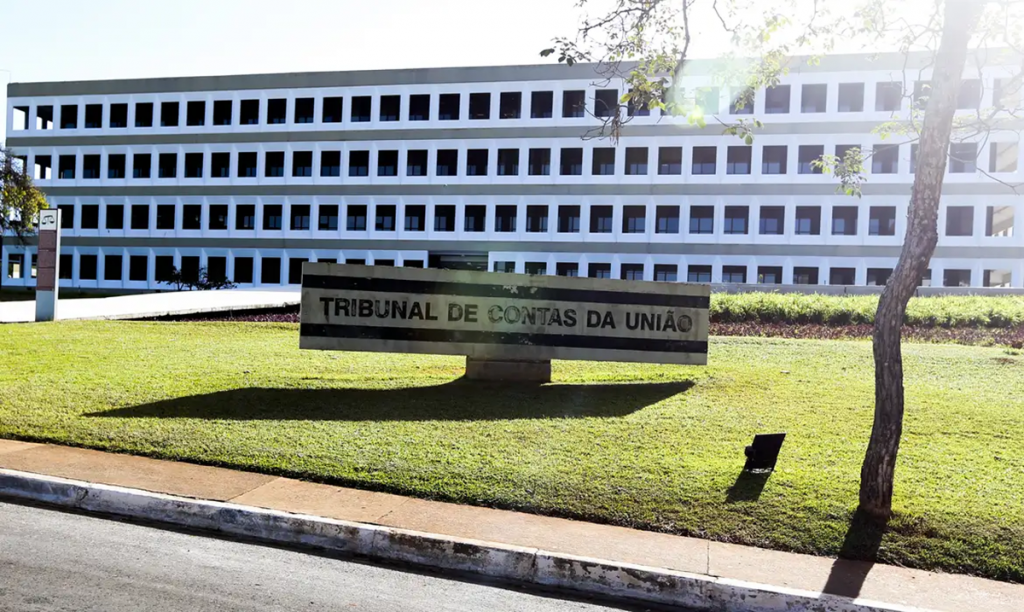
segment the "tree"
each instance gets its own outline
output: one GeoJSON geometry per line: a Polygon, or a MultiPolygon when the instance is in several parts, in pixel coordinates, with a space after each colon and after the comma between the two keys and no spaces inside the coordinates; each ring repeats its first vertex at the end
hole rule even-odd
{"type": "Polygon", "coordinates": [[[190,291],[194,289],[203,290],[210,290],[231,289],[237,287],[234,283],[225,277],[218,277],[210,276],[206,267],[200,268],[196,277],[191,278],[176,267],[172,267],[168,279],[160,282],[174,287],[176,291],[181,291],[187,289],[190,291]]]}
{"type": "MultiPolygon", "coordinates": [[[[981,63],[986,54],[978,51],[996,46],[1013,52],[1020,66],[1022,3],[1015,0],[933,0],[916,3],[895,3],[879,0],[839,3],[806,0],[609,0],[608,8],[584,19],[574,38],[558,38],[540,54],[570,65],[593,60],[599,80],[621,79],[626,88],[617,111],[605,114],[591,136],[618,139],[630,119],[621,107],[659,108],[666,114],[684,116],[691,125],[707,127],[699,93],[681,90],[679,83],[688,65],[695,32],[694,23],[717,23],[728,36],[735,62],[723,62],[717,78],[747,87],[734,103],[744,105],[756,89],[777,85],[796,52],[811,52],[807,62],[814,63],[840,41],[861,40],[867,49],[888,45],[906,53],[923,52],[933,73],[924,111],[915,104],[910,117],[897,117],[875,129],[882,137],[897,136],[918,142],[917,168],[910,198],[907,230],[899,260],[879,299],[873,338],[875,369],[875,407],[873,427],[862,468],[858,510],[870,517],[884,521],[891,515],[895,466],[901,437],[904,408],[901,331],[908,303],[919,284],[936,247],[938,211],[951,139],[970,140],[999,129],[1000,108],[978,110],[969,117],[955,116],[962,75],[969,55],[981,63]]],[[[816,163],[838,177],[842,191],[859,197],[864,175],[865,154],[855,149],[840,159],[827,155],[816,163]]],[[[756,119],[719,122],[723,133],[736,135],[750,145],[762,123],[756,119]]],[[[594,4],[589,0],[576,0],[582,10],[594,4]]],[[[1018,72],[1011,81],[1019,89],[1022,76],[1018,72]]]]}
{"type": "MultiPolygon", "coordinates": [[[[12,233],[20,240],[34,229],[34,224],[40,210],[47,207],[45,197],[34,185],[32,179],[24,165],[24,160],[16,156],[8,149],[0,149],[0,212],[0,253],[2,253],[5,236],[12,233]]],[[[6,270],[0,270],[0,289],[5,275],[6,270]]]]}

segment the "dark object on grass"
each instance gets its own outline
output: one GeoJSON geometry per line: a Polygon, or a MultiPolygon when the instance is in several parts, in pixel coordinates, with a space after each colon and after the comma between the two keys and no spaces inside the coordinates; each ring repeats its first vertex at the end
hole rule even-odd
{"type": "Polygon", "coordinates": [[[774,470],[780,450],[786,436],[785,432],[780,434],[761,434],[755,435],[753,443],[745,448],[746,463],[743,471],[768,470],[774,470]]]}

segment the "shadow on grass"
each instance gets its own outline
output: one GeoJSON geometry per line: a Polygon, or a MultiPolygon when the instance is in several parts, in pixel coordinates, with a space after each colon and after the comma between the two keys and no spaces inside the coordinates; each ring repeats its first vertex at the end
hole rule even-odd
{"type": "Polygon", "coordinates": [[[735,482],[727,492],[727,503],[749,502],[758,500],[772,472],[771,470],[764,470],[753,472],[744,470],[740,473],[735,482]]]}
{"type": "Polygon", "coordinates": [[[851,519],[851,523],[839,553],[839,557],[833,565],[828,579],[823,589],[824,593],[854,598],[859,597],[864,584],[873,566],[887,527],[886,523],[857,510],[851,519]]]}
{"type": "Polygon", "coordinates": [[[443,420],[448,421],[477,421],[523,419],[607,417],[624,416],[688,390],[694,382],[554,385],[488,383],[460,379],[438,386],[383,389],[340,388],[322,389],[245,388],[160,401],[143,405],[85,414],[89,417],[144,418],[179,418],[223,420],[403,421],[443,420]]]}

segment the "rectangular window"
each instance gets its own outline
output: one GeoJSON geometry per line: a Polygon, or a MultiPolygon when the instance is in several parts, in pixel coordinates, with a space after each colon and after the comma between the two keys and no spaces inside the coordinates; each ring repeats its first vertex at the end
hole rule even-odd
{"type": "Polygon", "coordinates": [[[128,120],[128,107],[127,103],[115,103],[110,105],[110,109],[109,128],[126,128],[128,120]]]}
{"type": "Polygon", "coordinates": [[[306,98],[299,98],[295,99],[294,119],[294,123],[299,124],[309,124],[314,123],[314,98],[308,97],[306,98]]]}
{"type": "Polygon", "coordinates": [[[899,145],[874,145],[872,156],[872,174],[896,174],[898,171],[899,149],[899,145]]]}
{"type": "MultiPolygon", "coordinates": [[[[788,85],[777,85],[773,87],[766,88],[765,93],[765,114],[787,114],[790,112],[791,100],[791,87],[788,85]]],[[[742,113],[733,113],[737,115],[742,113]]]]}
{"type": "Polygon", "coordinates": [[[437,157],[436,176],[456,176],[458,165],[458,150],[449,149],[447,150],[437,150],[437,157]]]}
{"type": "Polygon", "coordinates": [[[460,94],[457,93],[439,94],[439,120],[460,120],[460,109],[461,103],[460,98],[460,94]]]}
{"type": "Polygon", "coordinates": [[[35,178],[39,180],[48,180],[52,179],[52,156],[48,155],[39,155],[37,154],[35,158],[35,178]]]}
{"type": "Polygon", "coordinates": [[[177,162],[177,153],[160,153],[158,159],[158,178],[176,178],[177,162]]]}
{"type": "Polygon", "coordinates": [[[188,101],[186,107],[186,122],[187,126],[203,126],[205,123],[205,101],[188,101]]]}
{"type": "Polygon", "coordinates": [[[798,149],[798,174],[823,174],[823,169],[820,163],[815,163],[821,161],[824,155],[824,146],[820,145],[801,145],[798,149]]]}
{"type": "Polygon", "coordinates": [[[61,254],[59,257],[59,279],[64,280],[69,280],[74,278],[74,259],[72,254],[61,254]]]}
{"type": "Polygon", "coordinates": [[[611,279],[611,264],[607,263],[590,263],[588,266],[588,275],[590,278],[607,279],[611,279]]]}
{"type": "Polygon", "coordinates": [[[827,109],[827,84],[806,84],[802,86],[801,109],[801,113],[824,113],[827,109]]]}
{"type": "Polygon", "coordinates": [[[949,153],[949,173],[976,173],[977,167],[978,147],[977,143],[951,143],[949,153]]]}
{"type": "Polygon", "coordinates": [[[646,95],[641,93],[636,93],[635,90],[630,90],[630,98],[627,104],[627,116],[631,117],[636,116],[650,116],[650,109],[649,102],[646,95]]]}
{"type": "Polygon", "coordinates": [[[369,175],[369,150],[354,150],[349,152],[349,161],[348,176],[353,177],[364,177],[369,175]]]}
{"type": "Polygon", "coordinates": [[[131,204],[130,230],[149,230],[149,205],[141,204],[131,204]]]}
{"type": "Polygon", "coordinates": [[[420,177],[427,175],[428,165],[428,150],[407,150],[407,176],[420,177]]]}
{"type": "Polygon", "coordinates": [[[544,205],[527,205],[527,226],[526,231],[533,233],[546,233],[548,230],[548,206],[544,205]]]}
{"type": "Polygon", "coordinates": [[[493,271],[497,273],[515,273],[515,262],[507,261],[495,261],[493,265],[493,271]]]}
{"type": "Polygon", "coordinates": [[[858,214],[858,207],[854,206],[835,206],[832,210],[832,235],[838,235],[853,236],[857,234],[858,214]]]}
{"type": "Polygon", "coordinates": [[[563,91],[562,104],[562,118],[581,118],[585,116],[585,92],[581,90],[563,91]]]}
{"type": "Polygon", "coordinates": [[[679,223],[680,213],[679,206],[667,205],[661,205],[656,207],[656,223],[655,232],[659,234],[679,234],[679,223]]]}
{"type": "Polygon", "coordinates": [[[256,206],[251,204],[245,205],[236,205],[236,230],[255,230],[256,226],[256,206]]]}
{"type": "Polygon", "coordinates": [[[203,168],[204,164],[203,153],[199,152],[185,153],[185,178],[202,178],[203,174],[203,168]]]}
{"type": "Polygon", "coordinates": [[[490,118],[490,103],[491,105],[490,93],[482,92],[471,93],[469,97],[469,120],[486,120],[490,118]]]}
{"type": "Polygon", "coordinates": [[[380,108],[379,113],[379,120],[383,122],[391,122],[400,120],[401,110],[401,96],[397,95],[382,95],[379,99],[380,108]]]}
{"type": "Polygon", "coordinates": [[[724,212],[724,234],[745,235],[748,233],[749,219],[749,206],[726,206],[724,212]]]}
{"type": "Polygon", "coordinates": [[[553,91],[539,91],[531,93],[531,118],[551,118],[553,115],[553,91]]]}
{"type": "Polygon", "coordinates": [[[409,121],[428,121],[430,118],[430,94],[413,94],[409,96],[409,121]]]}
{"type": "Polygon", "coordinates": [[[214,101],[213,110],[213,125],[218,126],[227,126],[232,124],[232,100],[218,100],[214,101]]]}
{"type": "Polygon", "coordinates": [[[105,255],[104,260],[104,280],[109,281],[121,281],[123,277],[123,272],[122,268],[123,264],[123,255],[105,255]]]}
{"type": "Polygon", "coordinates": [[[701,110],[704,115],[717,115],[720,111],[720,89],[716,87],[701,87],[696,90],[695,97],[695,104],[701,110]]]}
{"type": "Polygon", "coordinates": [[[881,82],[876,85],[876,101],[875,110],[879,112],[895,112],[900,110],[903,94],[903,87],[901,83],[897,82],[881,82]]]}
{"type": "Polygon", "coordinates": [[[60,179],[65,179],[69,180],[75,178],[75,173],[76,155],[60,155],[58,158],[58,175],[60,179]]]}
{"type": "Polygon", "coordinates": [[[79,258],[79,280],[97,280],[97,273],[98,257],[94,254],[82,254],[79,258]]]}
{"type": "Polygon", "coordinates": [[[421,232],[426,230],[426,205],[406,205],[404,211],[405,215],[404,224],[404,230],[410,232],[421,232]]]}
{"type": "Polygon", "coordinates": [[[756,282],[759,284],[782,284],[782,268],[777,266],[759,266],[757,270],[758,277],[756,282]]]}
{"type": "Polygon", "coordinates": [[[234,257],[234,277],[233,281],[238,284],[251,284],[253,281],[254,261],[252,257],[234,257]]]}
{"type": "Polygon", "coordinates": [[[692,175],[714,175],[716,172],[716,162],[717,152],[716,147],[703,147],[693,147],[692,175]]]}
{"type": "Polygon", "coordinates": [[[240,101],[240,125],[255,125],[259,124],[260,110],[260,100],[256,99],[250,99],[240,101]]]}
{"type": "Polygon", "coordinates": [[[80,229],[98,229],[99,225],[99,205],[82,205],[81,210],[80,229]]]}
{"type": "Polygon", "coordinates": [[[648,171],[648,148],[641,148],[630,147],[626,149],[626,175],[647,175],[648,171]]]}
{"type": "Polygon", "coordinates": [[[522,97],[522,92],[501,92],[499,99],[499,119],[517,119],[521,118],[522,97]]]}
{"type": "Polygon", "coordinates": [[[866,286],[884,286],[887,282],[892,273],[892,269],[886,268],[868,268],[866,272],[866,286]]]}
{"type": "Polygon", "coordinates": [[[1019,148],[1017,143],[1009,143],[995,142],[990,144],[990,150],[989,171],[993,173],[1003,173],[1016,172],[1018,168],[1019,148]]]}
{"type": "Polygon", "coordinates": [[[183,212],[182,227],[183,230],[202,230],[201,220],[202,222],[202,206],[197,204],[189,204],[182,207],[183,212]]]}
{"type": "Polygon", "coordinates": [[[644,280],[644,264],[628,264],[624,263],[620,265],[620,279],[625,280],[641,281],[644,280]]]}
{"type": "Polygon", "coordinates": [[[786,146],[764,146],[762,150],[762,174],[767,175],[779,175],[787,173],[787,161],[788,151],[786,146]]]}
{"type": "Polygon", "coordinates": [[[453,205],[436,205],[434,208],[434,231],[441,232],[455,232],[456,207],[453,205]]]}
{"type": "Polygon", "coordinates": [[[283,229],[283,205],[264,205],[263,210],[263,230],[272,231],[277,231],[283,229]]]}
{"type": "Polygon", "coordinates": [[[583,148],[562,148],[560,151],[560,174],[563,176],[578,176],[582,175],[583,163],[583,148]]]}
{"type": "Polygon", "coordinates": [[[994,85],[993,96],[994,106],[999,109],[1014,110],[1018,109],[1020,102],[1020,93],[1023,81],[1019,78],[1002,78],[995,80],[994,85]]]}
{"type": "Polygon", "coordinates": [[[793,285],[817,285],[819,282],[819,272],[818,268],[810,267],[794,267],[793,285]]]}
{"type": "Polygon", "coordinates": [[[874,206],[869,208],[869,235],[874,236],[895,236],[895,207],[889,206],[874,206]]]}
{"type": "Polygon", "coordinates": [[[266,123],[272,125],[285,124],[287,121],[287,99],[280,98],[278,99],[269,99],[267,106],[267,114],[266,123]]]}
{"type": "Polygon", "coordinates": [[[367,205],[347,205],[346,231],[366,231],[367,227],[367,205]]]}
{"type": "Polygon", "coordinates": [[[369,96],[354,96],[351,102],[351,122],[370,122],[372,110],[372,98],[369,96]]]}
{"type": "Polygon", "coordinates": [[[308,261],[308,259],[302,258],[290,258],[288,262],[289,263],[288,278],[288,284],[297,285],[301,284],[302,270],[302,264],[308,261]]]}
{"type": "Polygon", "coordinates": [[[714,206],[692,206],[690,210],[689,234],[714,234],[714,206]]]}
{"type": "Polygon", "coordinates": [[[129,258],[129,281],[140,282],[146,281],[148,277],[148,257],[144,255],[131,255],[129,258]]]}
{"type": "Polygon", "coordinates": [[[75,213],[75,205],[60,205],[57,207],[61,213],[61,229],[74,229],[75,213]]]}
{"type": "Polygon", "coordinates": [[[946,209],[946,226],[945,235],[957,237],[972,236],[973,232],[974,208],[971,206],[948,206],[946,209]]]}
{"type": "Polygon", "coordinates": [[[608,234],[612,233],[612,216],[613,212],[611,206],[590,206],[590,234],[608,234]]]}
{"type": "Polygon", "coordinates": [[[320,177],[339,177],[341,173],[341,158],[340,151],[321,151],[321,160],[320,177]]]}
{"type": "Polygon", "coordinates": [[[310,230],[311,209],[310,205],[292,205],[290,208],[290,229],[294,231],[306,231],[310,230]]]}
{"type": "Polygon", "coordinates": [[[682,175],[682,147],[659,147],[658,152],[659,175],[682,175]]]}
{"type": "Polygon", "coordinates": [[[106,207],[106,229],[111,230],[124,230],[124,223],[125,209],[124,205],[118,205],[108,204],[106,207]]]}
{"type": "Polygon", "coordinates": [[[161,102],[160,123],[160,127],[178,127],[179,123],[180,108],[178,102],[161,102]]]}
{"type": "Polygon", "coordinates": [[[265,177],[284,177],[284,172],[285,160],[283,151],[269,151],[265,153],[265,177]]]}
{"type": "Polygon", "coordinates": [[[61,129],[77,129],[78,106],[74,105],[62,105],[60,108],[60,123],[61,129]]]}
{"type": "Polygon", "coordinates": [[[319,231],[337,231],[339,227],[339,205],[318,205],[318,223],[317,227],[319,231]]]}
{"type": "Polygon", "coordinates": [[[207,275],[210,280],[220,281],[227,280],[227,257],[208,257],[207,262],[207,275]]]}
{"type": "Polygon", "coordinates": [[[782,206],[761,206],[760,210],[759,233],[762,235],[780,235],[784,234],[785,226],[785,208],[782,206]]]}
{"type": "Polygon", "coordinates": [[[211,154],[211,177],[216,178],[230,178],[230,164],[231,154],[228,152],[215,152],[211,154]]]}
{"type": "Polygon", "coordinates": [[[103,104],[87,104],[85,107],[85,120],[84,127],[87,129],[98,129],[102,128],[103,110],[103,104]]]}
{"type": "Polygon", "coordinates": [[[692,283],[702,283],[706,284],[711,283],[712,273],[712,267],[709,265],[689,265],[687,269],[687,282],[692,283]]]}
{"type": "Polygon", "coordinates": [[[279,285],[281,282],[281,258],[263,257],[261,260],[261,276],[260,280],[261,284],[270,285],[279,285]]]}
{"type": "Polygon", "coordinates": [[[747,271],[746,266],[723,266],[722,283],[744,284],[746,283],[747,271]]]}
{"type": "Polygon", "coordinates": [[[323,99],[322,114],[322,123],[341,123],[343,116],[343,97],[326,97],[323,99]]]}
{"type": "Polygon", "coordinates": [[[219,204],[211,204],[209,207],[209,219],[208,226],[209,230],[224,231],[228,229],[228,221],[229,209],[228,205],[219,204]]]}
{"type": "Polygon", "coordinates": [[[944,270],[943,281],[943,287],[971,287],[971,271],[964,269],[948,269],[944,270]]]}
{"type": "Polygon", "coordinates": [[[957,99],[957,109],[964,110],[979,109],[981,101],[981,81],[977,79],[963,79],[961,83],[957,99]]]}
{"type": "Polygon", "coordinates": [[[543,149],[538,148],[529,150],[529,158],[528,171],[530,176],[546,176],[550,175],[550,169],[551,153],[550,149],[543,149]]]}
{"type": "Polygon", "coordinates": [[[752,157],[752,146],[729,146],[727,150],[727,174],[734,175],[747,175],[751,174],[752,157]]]}
{"type": "Polygon", "coordinates": [[[1010,206],[988,206],[986,212],[986,236],[995,237],[1010,237],[1014,236],[1014,209],[1010,206]]]}
{"type": "Polygon", "coordinates": [[[864,93],[865,95],[864,83],[840,83],[838,93],[838,112],[862,112],[864,109],[864,93]]]}
{"type": "Polygon", "coordinates": [[[383,150],[378,152],[377,176],[397,176],[398,172],[398,150],[383,150]]]}
{"type": "Polygon", "coordinates": [[[645,233],[646,206],[623,206],[622,229],[622,233],[645,233]]]}
{"type": "Polygon", "coordinates": [[[176,206],[172,204],[162,205],[157,205],[156,230],[174,230],[176,226],[176,206]]]}
{"type": "Polygon", "coordinates": [[[238,152],[238,176],[241,178],[253,178],[257,176],[257,152],[238,152]]]}
{"type": "Polygon", "coordinates": [[[611,117],[619,113],[619,95],[617,89],[600,89],[595,91],[595,104],[594,113],[596,117],[604,118],[611,117]]]}
{"type": "Polygon", "coordinates": [[[152,102],[141,102],[135,104],[135,127],[140,128],[148,128],[153,126],[154,110],[154,106],[152,102]]]}
{"type": "Polygon", "coordinates": [[[517,215],[516,206],[512,205],[501,205],[495,207],[495,232],[516,232],[516,217],[517,215]]]}
{"type": "Polygon", "coordinates": [[[556,264],[556,275],[564,277],[578,277],[579,273],[579,264],[577,263],[561,262],[556,264]]]}
{"type": "Polygon", "coordinates": [[[580,233],[580,219],[581,209],[579,205],[559,205],[558,210],[558,233],[580,233]]]}
{"type": "Polygon", "coordinates": [[[396,223],[397,209],[395,205],[377,205],[375,208],[375,231],[395,231],[396,227],[396,223]]]}
{"type": "Polygon", "coordinates": [[[547,271],[546,263],[542,262],[526,262],[524,268],[525,273],[529,275],[546,275],[547,271]]]}
{"type": "Polygon", "coordinates": [[[593,149],[592,172],[593,175],[599,175],[610,176],[615,174],[615,148],[611,147],[596,147],[593,149]]]}
{"type": "Polygon", "coordinates": [[[795,233],[798,235],[820,235],[821,206],[797,206],[795,220],[795,233]]]}
{"type": "Polygon", "coordinates": [[[654,267],[654,280],[658,282],[677,282],[678,276],[678,266],[671,264],[656,264],[654,267]]]}
{"type": "MultiPolygon", "coordinates": [[[[754,110],[755,93],[750,89],[737,92],[734,96],[730,106],[730,114],[735,115],[752,115],[754,110]]],[[[788,107],[787,105],[784,112],[788,113],[788,107]]]]}
{"type": "Polygon", "coordinates": [[[499,176],[517,176],[519,171],[519,149],[498,149],[497,171],[499,176]]]}
{"type": "Polygon", "coordinates": [[[468,149],[466,159],[466,176],[487,176],[489,152],[487,149],[468,149]]]}
{"type": "Polygon", "coordinates": [[[100,155],[83,155],[83,168],[82,179],[99,179],[101,164],[100,155]]]}

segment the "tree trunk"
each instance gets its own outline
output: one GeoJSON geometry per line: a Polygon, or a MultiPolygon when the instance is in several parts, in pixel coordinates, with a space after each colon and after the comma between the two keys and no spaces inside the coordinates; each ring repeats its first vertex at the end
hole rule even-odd
{"type": "Polygon", "coordinates": [[[941,42],[935,58],[930,94],[921,131],[915,178],[909,206],[907,231],[899,260],[881,295],[874,324],[873,343],[875,370],[875,411],[872,431],[861,473],[860,510],[877,519],[887,520],[891,514],[895,465],[901,437],[904,408],[903,372],[901,350],[901,329],[908,303],[919,285],[937,243],[937,216],[946,168],[953,119],[970,39],[984,3],[977,0],[946,0],[941,42]]]}

